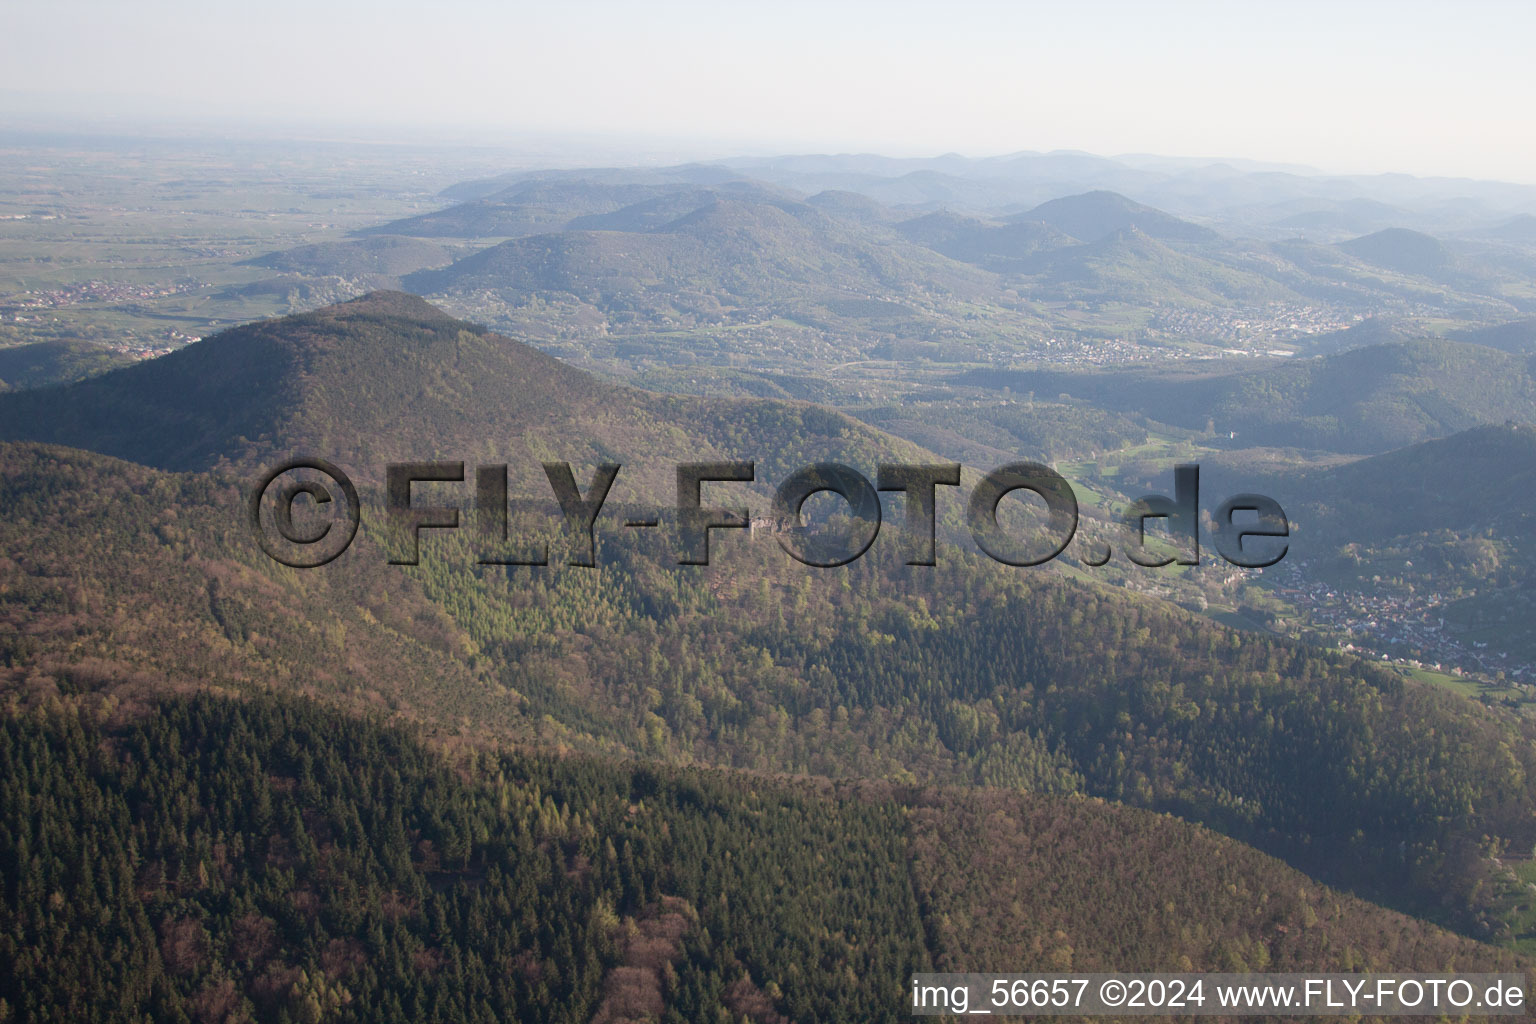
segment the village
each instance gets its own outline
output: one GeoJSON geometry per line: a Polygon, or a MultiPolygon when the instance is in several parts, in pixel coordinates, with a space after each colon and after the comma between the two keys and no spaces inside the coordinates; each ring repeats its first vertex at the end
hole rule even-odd
{"type": "Polygon", "coordinates": [[[1536,668],[1482,642],[1464,639],[1445,619],[1446,596],[1436,591],[1401,593],[1382,590],[1369,594],[1345,589],[1322,581],[1305,559],[1276,568],[1281,580],[1274,593],[1293,605],[1311,627],[1339,638],[1341,648],[1416,668],[1449,674],[1532,685],[1536,693],[1536,668]]]}

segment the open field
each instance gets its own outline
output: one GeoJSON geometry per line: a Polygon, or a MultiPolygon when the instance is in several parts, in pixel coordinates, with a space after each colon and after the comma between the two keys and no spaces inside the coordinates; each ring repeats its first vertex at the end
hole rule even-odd
{"type": "Polygon", "coordinates": [[[337,144],[183,143],[172,140],[47,139],[0,135],[0,346],[59,339],[92,341],[132,354],[160,353],[223,327],[314,306],[359,292],[344,282],[269,284],[274,273],[242,262],[295,245],[342,238],[356,228],[438,207],[438,189],[489,164],[486,153],[449,154],[404,147],[337,144]]]}

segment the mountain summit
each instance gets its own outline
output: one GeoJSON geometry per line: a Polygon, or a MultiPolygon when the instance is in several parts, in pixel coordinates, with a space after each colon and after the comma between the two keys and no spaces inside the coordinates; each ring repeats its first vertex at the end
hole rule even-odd
{"type": "Polygon", "coordinates": [[[1131,228],[1161,241],[1207,242],[1221,239],[1216,232],[1131,200],[1116,192],[1100,190],[1051,200],[1028,211],[1009,218],[1013,222],[1041,222],[1085,242],[1095,242],[1131,228]]]}
{"type": "Polygon", "coordinates": [[[915,449],[836,412],[788,401],[664,396],[601,380],[521,343],[448,316],[420,298],[397,292],[379,292],[310,313],[236,327],[164,357],[113,371],[71,386],[0,395],[0,439],[66,444],[169,470],[254,469],[290,452],[319,454],[355,468],[360,478],[379,477],[388,461],[485,458],[512,463],[512,476],[537,475],[543,459],[633,464],[626,477],[652,479],[660,496],[669,496],[673,462],[722,458],[813,461],[826,457],[885,457],[915,449]]]}

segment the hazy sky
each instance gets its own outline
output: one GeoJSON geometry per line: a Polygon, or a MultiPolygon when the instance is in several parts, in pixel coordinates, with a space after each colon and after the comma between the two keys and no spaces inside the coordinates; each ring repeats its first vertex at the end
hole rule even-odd
{"type": "Polygon", "coordinates": [[[0,16],[8,40],[0,67],[0,123],[33,122],[63,112],[122,122],[172,118],[345,124],[373,137],[407,137],[427,126],[471,140],[504,145],[526,130],[667,139],[712,156],[738,151],[872,150],[913,155],[950,151],[986,155],[1026,149],[1237,157],[1310,164],[1333,172],[1398,171],[1536,181],[1536,2],[1377,2],[900,3],[563,2],[550,4],[312,0],[232,4],[209,0],[4,0],[0,16]]]}

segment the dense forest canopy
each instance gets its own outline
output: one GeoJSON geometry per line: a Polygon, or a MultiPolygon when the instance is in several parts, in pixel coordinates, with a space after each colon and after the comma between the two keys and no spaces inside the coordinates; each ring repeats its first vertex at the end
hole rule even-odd
{"type": "Polygon", "coordinates": [[[0,1020],[323,1021],[885,1021],[903,1016],[902,988],[913,970],[1016,968],[1018,957],[1054,969],[1493,970],[1517,966],[1515,957],[1326,889],[1256,851],[1176,820],[1092,801],[978,791],[776,780],[754,774],[479,751],[449,761],[407,733],[290,700],[164,699],[125,723],[102,722],[74,700],[0,719],[0,1020]]]}

